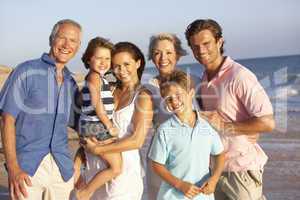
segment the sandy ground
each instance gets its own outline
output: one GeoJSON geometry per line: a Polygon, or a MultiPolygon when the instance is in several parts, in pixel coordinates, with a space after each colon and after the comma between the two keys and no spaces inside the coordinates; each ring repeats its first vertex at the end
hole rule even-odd
{"type": "Polygon", "coordinates": [[[264,139],[261,143],[262,147],[266,152],[269,157],[269,161],[265,167],[264,180],[264,192],[267,198],[273,200],[296,200],[300,199],[300,139],[274,139],[268,138],[270,139],[264,139]]]}
{"type": "MultiPolygon", "coordinates": [[[[279,134],[275,134],[267,137],[261,137],[260,143],[266,152],[269,157],[269,161],[265,167],[264,180],[264,193],[269,200],[296,200],[300,199],[300,141],[299,136],[291,139],[285,134],[277,135],[279,134]]],[[[3,155],[4,154],[0,153],[0,200],[8,200],[7,191],[7,175],[3,167],[3,155]]],[[[74,140],[70,140],[70,149],[73,154],[77,147],[78,141],[73,139],[74,140]]]]}

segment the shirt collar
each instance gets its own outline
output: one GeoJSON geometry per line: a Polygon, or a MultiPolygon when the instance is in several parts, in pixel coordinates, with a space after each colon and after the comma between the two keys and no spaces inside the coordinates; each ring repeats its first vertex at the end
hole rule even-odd
{"type": "MultiPolygon", "coordinates": [[[[43,53],[41,57],[41,60],[48,64],[48,66],[53,68],[54,72],[56,69],[56,65],[54,60],[50,57],[48,53],[43,53]]],[[[66,65],[63,70],[64,79],[65,78],[69,79],[75,74],[70,71],[69,70],[66,65]]]]}
{"type": "MultiPolygon", "coordinates": [[[[176,115],[177,114],[173,114],[170,119],[171,121],[171,126],[174,127],[191,127],[187,124],[182,122],[176,115]]],[[[199,115],[198,111],[196,109],[196,119],[195,126],[196,126],[200,118],[199,115]]]]}
{"type": "MultiPolygon", "coordinates": [[[[228,56],[227,56],[223,59],[225,59],[222,64],[218,72],[215,76],[210,82],[211,83],[212,83],[217,79],[219,78],[233,66],[234,65],[232,65],[234,61],[228,56]]],[[[203,81],[207,82],[207,74],[205,70],[203,76],[203,81]]]]}
{"type": "Polygon", "coordinates": [[[41,58],[42,60],[43,61],[52,66],[52,67],[56,67],[55,62],[49,55],[48,53],[43,53],[41,58]]]}
{"type": "Polygon", "coordinates": [[[158,88],[159,88],[159,82],[157,77],[153,77],[155,78],[151,78],[149,81],[149,85],[150,84],[158,88]]]}

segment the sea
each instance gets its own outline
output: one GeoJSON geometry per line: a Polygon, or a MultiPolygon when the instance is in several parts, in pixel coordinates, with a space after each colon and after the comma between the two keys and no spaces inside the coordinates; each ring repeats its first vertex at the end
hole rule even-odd
{"type": "MultiPolygon", "coordinates": [[[[259,81],[266,91],[272,103],[276,121],[276,131],[283,133],[289,133],[293,137],[300,137],[300,120],[300,55],[292,55],[288,56],[266,57],[261,58],[241,59],[235,60],[250,70],[257,76],[259,81]]],[[[198,63],[192,63],[188,64],[182,64],[177,67],[196,76],[202,77],[201,76],[203,72],[203,67],[198,63]]],[[[158,73],[155,67],[146,67],[143,75],[142,82],[147,82],[148,79],[158,74],[158,73]]]]}

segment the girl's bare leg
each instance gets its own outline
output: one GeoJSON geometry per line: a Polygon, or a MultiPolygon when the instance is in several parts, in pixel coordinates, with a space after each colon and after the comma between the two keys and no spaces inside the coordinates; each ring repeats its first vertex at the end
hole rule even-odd
{"type": "Polygon", "coordinates": [[[120,174],[122,170],[122,158],[120,153],[112,153],[110,154],[105,154],[101,155],[101,158],[105,160],[108,164],[109,168],[99,172],[94,176],[90,182],[85,185],[82,189],[77,190],[76,194],[76,198],[79,200],[86,200],[90,199],[90,198],[96,190],[102,186],[107,182],[120,175],[120,174]]]}

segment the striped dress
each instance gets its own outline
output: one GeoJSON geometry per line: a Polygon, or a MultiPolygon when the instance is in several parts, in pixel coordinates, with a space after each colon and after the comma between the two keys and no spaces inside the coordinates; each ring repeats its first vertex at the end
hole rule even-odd
{"type": "MultiPolygon", "coordinates": [[[[98,117],[94,108],[92,105],[90,92],[88,86],[88,81],[85,81],[85,83],[82,89],[82,100],[83,100],[81,109],[80,124],[80,133],[81,135],[86,137],[91,136],[95,136],[100,140],[104,140],[110,138],[111,136],[108,131],[98,117]]],[[[107,80],[101,77],[101,81],[102,81],[100,93],[101,99],[104,106],[104,108],[109,119],[112,119],[112,117],[114,109],[114,103],[112,93],[110,89],[109,84],[107,80]]]]}

